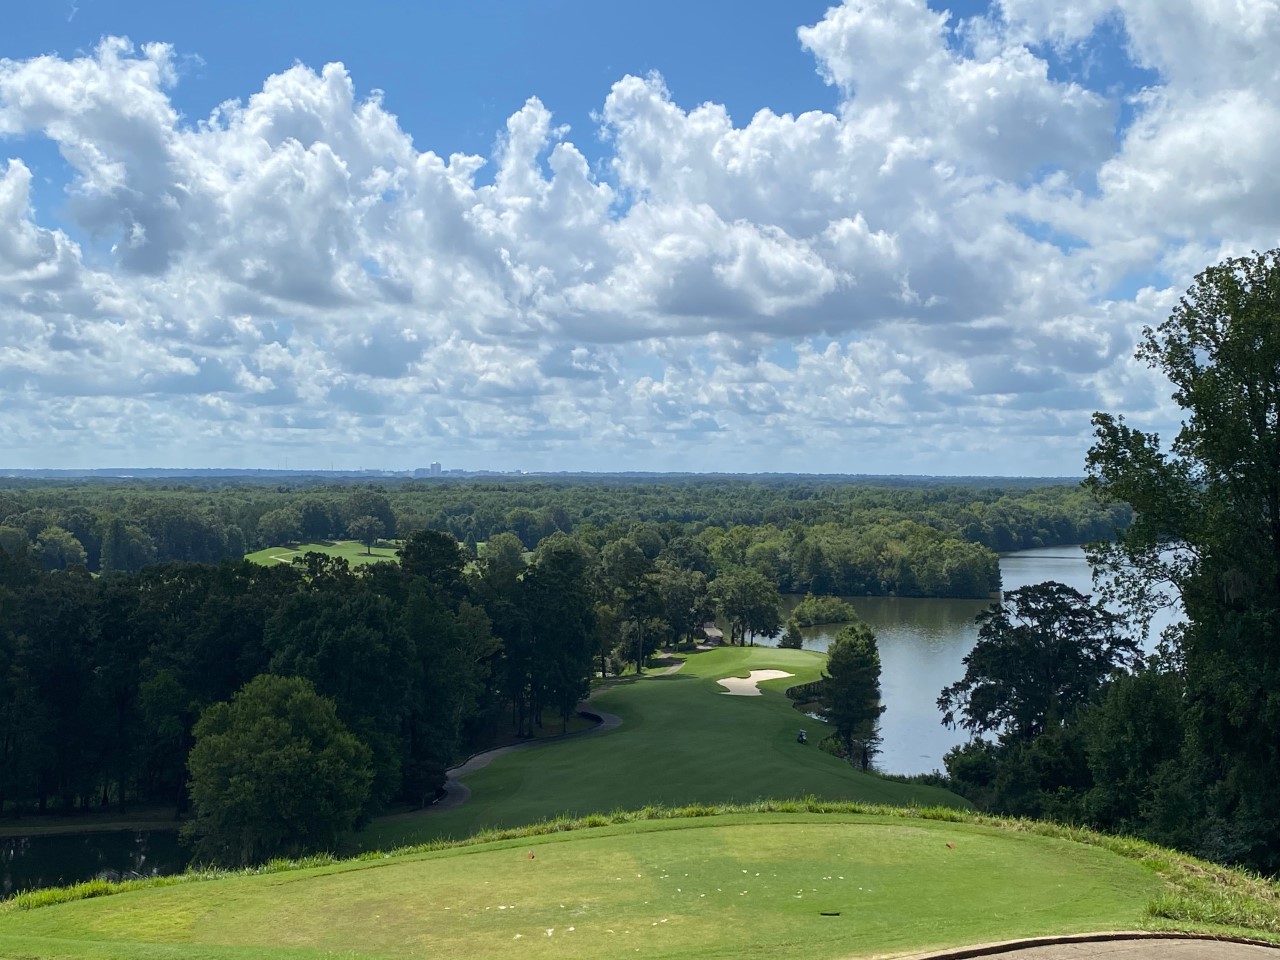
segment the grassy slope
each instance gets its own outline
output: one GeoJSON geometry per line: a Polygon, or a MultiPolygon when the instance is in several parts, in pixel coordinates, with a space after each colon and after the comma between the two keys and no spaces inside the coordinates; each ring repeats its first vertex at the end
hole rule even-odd
{"type": "Polygon", "coordinates": [[[298,544],[294,547],[282,546],[266,548],[246,555],[245,559],[263,565],[271,565],[275,563],[289,563],[294,557],[301,558],[306,552],[316,552],[345,558],[352,565],[386,561],[398,562],[397,547],[386,545],[388,541],[379,541],[380,545],[374,547],[372,554],[366,553],[365,545],[355,541],[323,541],[319,542],[298,544]]]}
{"type": "Polygon", "coordinates": [[[901,784],[854,772],[849,765],[817,748],[826,726],[795,711],[784,693],[786,687],[818,678],[826,659],[821,653],[760,647],[724,648],[692,655],[677,674],[614,683],[593,697],[593,705],[623,717],[623,726],[611,732],[504,755],[463,781],[473,791],[470,801],[453,811],[385,818],[355,838],[359,849],[383,849],[445,836],[464,837],[484,828],[519,825],[562,814],[576,815],[653,804],[745,802],[765,797],[800,796],[894,804],[968,806],[961,798],[942,789],[901,784]],[[762,683],[763,697],[725,696],[715,680],[763,669],[782,669],[796,676],[762,683]],[[811,743],[802,746],[794,741],[797,729],[808,728],[811,743]]]}
{"type": "Polygon", "coordinates": [[[1153,870],[1097,847],[986,826],[840,814],[771,813],[641,822],[307,870],[162,887],[0,915],[0,952],[7,956],[152,956],[139,942],[172,946],[181,956],[315,956],[321,951],[352,951],[342,956],[595,957],[621,955],[674,957],[753,956],[812,958],[901,951],[1035,934],[1136,927],[1161,882],[1153,870]]]}

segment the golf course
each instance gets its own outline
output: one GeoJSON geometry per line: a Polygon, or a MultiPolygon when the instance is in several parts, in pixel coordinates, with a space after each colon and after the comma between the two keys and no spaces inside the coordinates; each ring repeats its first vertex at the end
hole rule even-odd
{"type": "Polygon", "coordinates": [[[483,829],[516,826],[547,818],[660,804],[751,802],[762,798],[808,796],[823,799],[920,806],[969,806],[962,798],[939,788],[904,784],[859,772],[816,746],[827,733],[826,725],[794,710],[785,689],[820,678],[826,655],[812,651],[728,646],[668,660],[644,677],[632,675],[598,685],[586,708],[618,716],[622,725],[606,734],[582,736],[506,754],[463,779],[471,795],[466,803],[445,812],[412,813],[378,821],[354,838],[359,849],[383,849],[440,838],[461,839],[483,829]],[[718,681],[762,670],[791,674],[759,683],[760,696],[730,696],[718,681]],[[796,733],[805,727],[810,735],[808,745],[796,743],[796,733]]]}
{"type": "Polygon", "coordinates": [[[0,956],[27,958],[388,958],[426,956],[595,958],[608,956],[825,958],[906,954],[955,945],[1102,930],[1188,930],[1280,940],[1280,893],[1273,884],[1141,843],[1060,826],[980,817],[945,790],[889,781],[858,772],[817,748],[823,725],[794,711],[784,690],[819,676],[824,658],[811,652],[746,647],[703,651],[641,677],[605,682],[587,706],[614,719],[607,729],[500,754],[463,779],[469,796],[451,809],[386,816],[358,835],[354,856],[113,884],[102,881],[21,895],[0,904],[0,956]],[[811,732],[808,746],[794,740],[801,723],[811,732]],[[775,672],[758,686],[748,678],[755,671],[775,672]]]}
{"type": "Polygon", "coordinates": [[[291,563],[295,558],[300,559],[311,551],[345,559],[353,566],[379,562],[398,562],[398,543],[380,540],[370,550],[365,544],[352,540],[326,540],[265,548],[246,555],[245,560],[267,566],[277,563],[291,563]]]}

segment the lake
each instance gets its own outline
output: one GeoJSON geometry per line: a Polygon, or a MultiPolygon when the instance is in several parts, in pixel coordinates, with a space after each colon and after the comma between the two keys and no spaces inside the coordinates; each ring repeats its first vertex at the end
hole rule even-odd
{"type": "MultiPolygon", "coordinates": [[[[942,689],[963,677],[963,660],[977,639],[976,615],[990,605],[990,601],[883,597],[846,598],[876,633],[882,661],[882,701],[887,708],[881,719],[882,751],[876,766],[888,773],[917,774],[943,769],[942,756],[952,747],[968,739],[964,731],[944,728],[935,702],[942,689]]],[[[1091,569],[1080,546],[1068,546],[1017,551],[1000,557],[1001,578],[1005,591],[1053,579],[1088,595],[1094,592],[1091,569]]],[[[801,629],[805,648],[825,651],[841,625],[835,624],[801,629]]],[[[1154,625],[1152,635],[1173,618],[1170,614],[1154,625]]],[[[799,598],[788,599],[789,610],[799,598]]]]}

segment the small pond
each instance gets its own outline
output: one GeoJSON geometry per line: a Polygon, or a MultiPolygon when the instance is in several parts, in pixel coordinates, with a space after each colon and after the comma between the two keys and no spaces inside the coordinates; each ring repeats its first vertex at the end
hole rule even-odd
{"type": "Polygon", "coordinates": [[[163,875],[179,872],[188,864],[187,851],[180,844],[177,830],[66,833],[32,837],[0,837],[0,894],[7,896],[23,890],[64,885],[104,876],[110,877],[163,875]]]}

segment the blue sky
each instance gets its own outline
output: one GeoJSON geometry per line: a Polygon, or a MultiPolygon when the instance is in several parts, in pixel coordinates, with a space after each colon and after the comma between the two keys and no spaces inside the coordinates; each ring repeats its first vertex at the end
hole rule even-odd
{"type": "Polygon", "coordinates": [[[0,272],[0,466],[323,464],[548,469],[790,469],[837,472],[1062,474],[1080,472],[1093,409],[1112,409],[1167,431],[1176,421],[1167,386],[1130,358],[1143,323],[1158,323],[1196,271],[1228,254],[1278,244],[1280,196],[1273,156],[1280,35],[1274,3],[1242,0],[1230,21],[1211,0],[1000,1],[926,5],[924,0],[590,3],[577,0],[330,4],[293,2],[196,4],[86,1],[9,5],[0,50],[0,272]]]}

